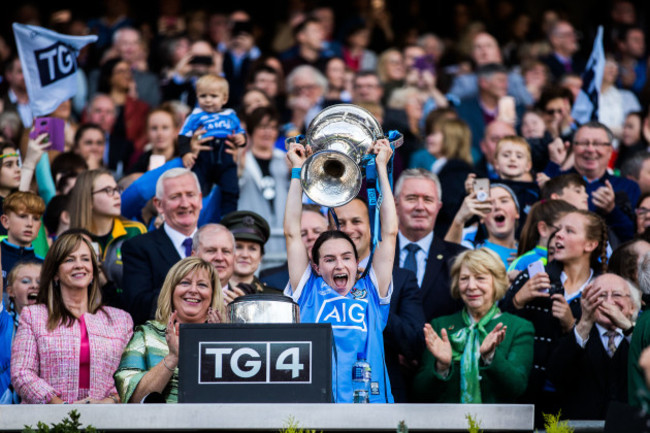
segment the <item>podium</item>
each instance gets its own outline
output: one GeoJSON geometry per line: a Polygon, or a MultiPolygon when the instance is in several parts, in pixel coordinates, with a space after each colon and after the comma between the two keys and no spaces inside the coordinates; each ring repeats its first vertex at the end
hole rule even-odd
{"type": "Polygon", "coordinates": [[[330,324],[182,324],[180,328],[179,367],[179,403],[332,403],[332,330],[330,324]]]}

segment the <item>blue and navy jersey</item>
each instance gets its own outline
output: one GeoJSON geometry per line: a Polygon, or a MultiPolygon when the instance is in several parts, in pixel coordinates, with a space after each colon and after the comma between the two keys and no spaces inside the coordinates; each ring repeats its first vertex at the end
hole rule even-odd
{"type": "Polygon", "coordinates": [[[352,290],[345,296],[340,295],[309,267],[302,276],[299,286],[293,292],[289,285],[284,294],[291,297],[299,304],[302,323],[331,323],[333,332],[332,375],[333,396],[336,403],[353,403],[352,365],[356,362],[358,353],[365,353],[372,370],[372,382],[378,383],[378,392],[369,395],[371,403],[393,403],[393,399],[384,359],[383,331],[388,319],[392,289],[392,283],[387,298],[379,298],[376,276],[373,269],[361,280],[357,281],[352,290]]]}
{"type": "Polygon", "coordinates": [[[193,111],[187,118],[179,134],[181,136],[191,138],[195,131],[199,129],[206,129],[205,137],[224,138],[232,134],[244,133],[241,123],[234,110],[230,109],[226,109],[213,113],[208,113],[197,107],[193,111]]]}

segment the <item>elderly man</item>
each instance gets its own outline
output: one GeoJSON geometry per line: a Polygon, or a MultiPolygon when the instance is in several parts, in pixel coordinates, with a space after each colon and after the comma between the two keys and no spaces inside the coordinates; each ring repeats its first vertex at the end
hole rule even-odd
{"type": "MultiPolygon", "coordinates": [[[[408,402],[408,385],[413,376],[414,371],[407,366],[420,359],[424,346],[424,336],[422,331],[425,321],[417,280],[411,271],[394,267],[393,272],[393,290],[391,298],[389,318],[383,333],[384,339],[385,358],[391,385],[391,389],[395,402],[408,402]],[[405,360],[407,365],[400,365],[400,355],[405,360]]],[[[360,267],[365,268],[370,255],[371,235],[368,208],[365,202],[358,198],[345,205],[335,209],[341,230],[353,240],[359,256],[360,267]]]]}
{"type": "MultiPolygon", "coordinates": [[[[138,97],[141,100],[147,103],[151,107],[155,107],[159,105],[161,101],[161,94],[157,76],[148,70],[147,59],[147,54],[144,50],[141,32],[136,29],[128,27],[117,29],[113,36],[113,44],[111,50],[119,57],[126,61],[131,67],[138,97]]],[[[99,75],[93,75],[92,80],[96,83],[99,75]]]]}
{"type": "MultiPolygon", "coordinates": [[[[310,259],[313,245],[321,233],[328,229],[328,221],[322,213],[319,205],[309,204],[303,204],[302,208],[301,225],[301,237],[310,259]]],[[[271,287],[284,288],[289,280],[288,265],[286,262],[279,266],[265,269],[260,272],[260,280],[265,284],[271,287]]]]}
{"type": "MultiPolygon", "coordinates": [[[[608,163],[611,159],[613,134],[606,126],[598,122],[588,122],[580,127],[574,135],[573,142],[574,167],[568,172],[578,172],[587,182],[586,190],[589,195],[589,210],[595,211],[605,218],[607,224],[621,243],[634,237],[635,208],[640,196],[640,189],[637,183],[626,178],[610,175],[607,171],[608,163]]],[[[550,178],[560,174],[559,166],[550,162],[545,172],[550,178]]],[[[611,242],[616,246],[618,242],[611,242]]]]}
{"type": "Polygon", "coordinates": [[[157,298],[168,271],[177,261],[192,254],[192,238],[196,231],[199,214],[202,208],[202,197],[198,181],[194,173],[184,168],[175,168],[167,171],[161,175],[156,184],[156,194],[153,201],[158,213],[165,217],[163,226],[149,233],[134,237],[123,244],[122,257],[124,265],[123,282],[125,305],[132,316],[135,324],[140,324],[149,319],[153,319],[157,305],[157,298]]]}
{"type": "MultiPolygon", "coordinates": [[[[484,32],[480,32],[473,38],[471,56],[477,68],[488,64],[503,64],[503,58],[497,41],[491,34],[484,32]]],[[[473,72],[456,76],[453,81],[449,93],[455,95],[461,100],[474,97],[478,94],[479,89],[477,75],[473,72]]],[[[512,70],[508,72],[508,82],[507,93],[515,98],[516,103],[527,106],[534,104],[533,98],[527,89],[526,84],[521,74],[518,70],[512,70]]]]}
{"type": "Polygon", "coordinates": [[[234,263],[235,241],[234,235],[224,226],[220,224],[206,224],[196,231],[193,237],[192,250],[192,255],[202,258],[212,264],[219,276],[221,287],[224,293],[229,289],[229,282],[234,270],[234,263]]]}
{"type": "Polygon", "coordinates": [[[614,274],[604,274],[595,279],[583,292],[581,298],[582,317],[572,331],[561,340],[551,356],[548,368],[549,378],[558,390],[557,394],[563,416],[570,419],[605,419],[609,403],[613,401],[627,403],[627,375],[629,340],[634,328],[634,320],[640,308],[640,295],[636,287],[624,279],[614,274]]]}
{"type": "Polygon", "coordinates": [[[452,298],[450,292],[450,275],[451,263],[456,256],[466,248],[459,245],[444,241],[444,234],[434,234],[433,230],[438,213],[442,205],[441,189],[437,175],[422,169],[408,169],[403,172],[395,185],[396,206],[399,222],[399,231],[395,262],[400,267],[413,271],[416,275],[421,294],[426,322],[430,321],[434,318],[454,313],[462,308],[462,304],[452,298]]]}

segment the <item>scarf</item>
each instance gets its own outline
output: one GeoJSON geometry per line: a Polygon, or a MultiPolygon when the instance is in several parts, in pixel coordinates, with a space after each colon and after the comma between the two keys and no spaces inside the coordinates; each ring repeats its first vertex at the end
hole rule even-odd
{"type": "Polygon", "coordinates": [[[482,403],[479,379],[479,370],[480,348],[481,342],[488,334],[485,327],[494,317],[500,314],[500,310],[495,303],[483,318],[477,322],[473,322],[466,309],[462,309],[462,318],[466,327],[451,336],[450,341],[452,348],[452,360],[456,361],[460,360],[460,371],[461,403],[482,403]]]}

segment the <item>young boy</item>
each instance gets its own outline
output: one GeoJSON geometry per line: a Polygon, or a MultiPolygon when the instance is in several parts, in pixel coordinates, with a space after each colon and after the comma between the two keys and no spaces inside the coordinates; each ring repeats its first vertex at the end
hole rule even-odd
{"type": "Polygon", "coordinates": [[[510,187],[514,192],[521,207],[522,211],[520,227],[523,226],[527,214],[531,206],[539,200],[539,186],[534,182],[530,172],[532,165],[532,159],[530,147],[524,138],[516,136],[506,136],[498,141],[495,152],[495,170],[500,178],[500,182],[510,187]]]}
{"type": "Polygon", "coordinates": [[[16,191],[6,197],[3,205],[4,213],[0,218],[0,222],[7,231],[7,235],[0,243],[3,284],[5,290],[7,282],[6,277],[17,263],[23,261],[33,261],[42,262],[43,258],[35,254],[32,243],[38,235],[41,224],[41,217],[45,210],[45,204],[41,197],[31,192],[16,191]]]}
{"type": "Polygon", "coordinates": [[[586,182],[578,173],[571,173],[567,174],[561,175],[552,178],[547,181],[542,188],[541,197],[546,200],[555,199],[563,200],[573,205],[579,209],[588,210],[588,195],[586,191],[586,182]]]}
{"type": "Polygon", "coordinates": [[[198,176],[203,195],[207,196],[215,183],[220,186],[221,198],[221,216],[236,210],[239,191],[238,187],[237,168],[232,156],[227,152],[226,139],[239,147],[243,147],[246,143],[244,131],[236,114],[233,109],[222,109],[229,97],[229,89],[227,79],[207,73],[198,79],[196,85],[196,94],[199,107],[194,109],[185,122],[179,134],[178,142],[180,155],[186,168],[191,168],[198,176]],[[192,139],[197,133],[202,135],[198,142],[203,144],[198,155],[192,151],[190,144],[192,139]]]}

